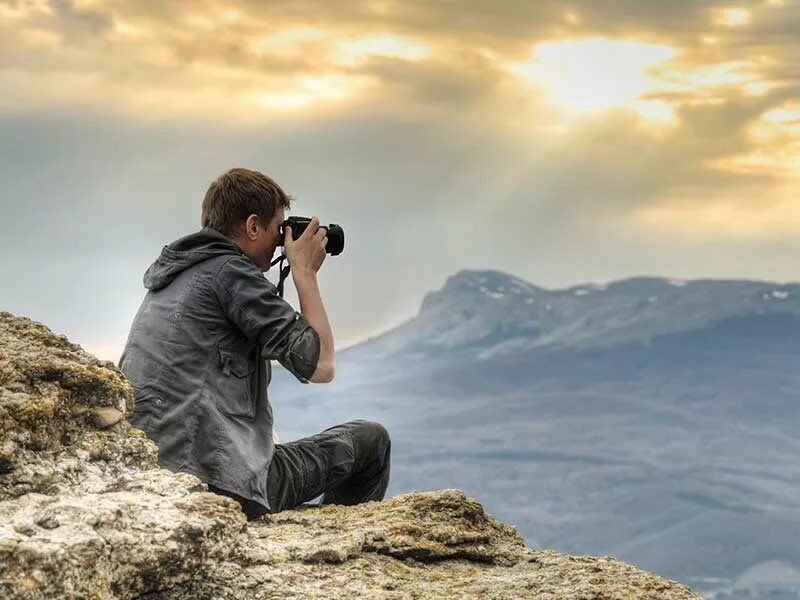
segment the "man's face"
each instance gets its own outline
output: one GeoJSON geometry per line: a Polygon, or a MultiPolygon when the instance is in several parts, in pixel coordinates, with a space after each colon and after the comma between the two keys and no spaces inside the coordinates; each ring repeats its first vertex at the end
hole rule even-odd
{"type": "Polygon", "coordinates": [[[282,246],[283,242],[280,236],[280,225],[285,219],[285,210],[281,207],[276,212],[272,220],[266,228],[260,232],[257,249],[258,255],[256,262],[263,271],[267,271],[274,257],[275,251],[278,246],[282,246]],[[263,262],[259,261],[263,258],[263,262]]]}

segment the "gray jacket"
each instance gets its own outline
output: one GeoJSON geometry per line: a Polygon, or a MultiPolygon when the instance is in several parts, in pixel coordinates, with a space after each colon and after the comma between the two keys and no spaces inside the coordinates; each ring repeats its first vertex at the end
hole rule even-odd
{"type": "Polygon", "coordinates": [[[250,258],[229,238],[207,227],[164,247],[159,258],[147,269],[143,282],[148,291],[133,321],[119,367],[133,383],[136,405],[131,424],[145,431],[159,446],[159,464],[171,470],[192,473],[204,481],[270,508],[267,498],[267,471],[275,449],[272,440],[273,416],[266,389],[271,379],[271,359],[276,359],[300,381],[307,384],[316,367],[320,351],[320,338],[303,316],[277,294],[277,290],[250,258]]]}

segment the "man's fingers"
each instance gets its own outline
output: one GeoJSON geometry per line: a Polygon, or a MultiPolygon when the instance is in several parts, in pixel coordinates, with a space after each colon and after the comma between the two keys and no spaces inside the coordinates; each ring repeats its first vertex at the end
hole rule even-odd
{"type": "Polygon", "coordinates": [[[291,226],[287,225],[285,228],[284,236],[284,246],[286,246],[290,240],[293,240],[292,235],[292,231],[291,226]]]}
{"type": "Polygon", "coordinates": [[[319,225],[319,219],[315,216],[313,216],[309,224],[303,233],[303,236],[312,237],[315,235],[318,230],[319,225]]]}

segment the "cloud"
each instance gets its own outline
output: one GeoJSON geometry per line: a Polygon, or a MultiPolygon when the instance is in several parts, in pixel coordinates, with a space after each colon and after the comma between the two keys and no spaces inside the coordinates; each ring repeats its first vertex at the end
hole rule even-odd
{"type": "MultiPolygon", "coordinates": [[[[529,173],[508,173],[507,179],[527,181],[537,174],[582,169],[604,203],[653,202],[674,183],[711,188],[755,173],[781,181],[793,167],[789,157],[799,144],[796,130],[766,134],[760,117],[798,96],[800,11],[794,2],[695,2],[644,3],[632,0],[555,3],[504,2],[487,11],[485,1],[471,0],[456,4],[378,0],[348,3],[304,2],[130,2],[34,0],[0,4],[0,85],[7,91],[0,99],[0,113],[94,115],[134,122],[186,123],[187,128],[217,122],[242,130],[257,124],[353,122],[352,114],[379,121],[423,124],[435,119],[455,139],[479,136],[496,149],[518,149],[524,156],[511,158],[529,173]]],[[[512,188],[508,180],[497,187],[512,188]]]]}
{"type": "Polygon", "coordinates": [[[438,3],[390,0],[336,3],[315,0],[262,2],[53,0],[0,1],[0,173],[5,185],[0,197],[0,278],[26,285],[0,292],[0,305],[72,327],[98,347],[117,346],[141,292],[141,273],[162,245],[199,225],[199,200],[213,176],[232,166],[254,167],[275,176],[298,200],[295,211],[342,223],[349,236],[346,256],[330,263],[326,276],[338,337],[356,340],[414,314],[421,296],[459,268],[501,268],[544,284],[555,285],[648,272],[677,275],[790,277],[794,273],[800,228],[798,181],[800,72],[800,8],[796,2],[728,2],[605,0],[562,2],[438,3]]]}

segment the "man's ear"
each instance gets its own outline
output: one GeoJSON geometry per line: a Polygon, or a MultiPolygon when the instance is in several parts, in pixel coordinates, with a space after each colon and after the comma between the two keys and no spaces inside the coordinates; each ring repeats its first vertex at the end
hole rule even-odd
{"type": "Polygon", "coordinates": [[[252,241],[256,240],[258,236],[258,230],[261,225],[260,220],[257,214],[254,213],[249,215],[244,224],[244,229],[246,237],[252,241]]]}

